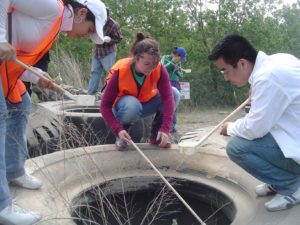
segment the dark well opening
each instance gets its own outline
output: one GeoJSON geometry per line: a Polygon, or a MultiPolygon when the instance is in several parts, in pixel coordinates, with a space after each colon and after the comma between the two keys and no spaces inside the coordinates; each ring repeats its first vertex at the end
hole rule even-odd
{"type": "MultiPolygon", "coordinates": [[[[131,177],[115,180],[111,180],[100,185],[92,188],[82,193],[73,200],[73,206],[72,217],[74,217],[74,222],[79,225],[85,224],[126,225],[147,225],[151,224],[156,225],[196,225],[200,223],[194,217],[162,180],[156,177],[131,177]]],[[[236,208],[229,198],[219,191],[203,184],[181,179],[167,177],[169,181],[201,219],[205,221],[207,225],[227,225],[232,223],[236,213],[236,208]]]]}
{"type": "Polygon", "coordinates": [[[99,114],[100,108],[100,107],[91,106],[93,107],[87,106],[85,106],[87,107],[81,106],[83,107],[77,107],[66,109],[63,110],[67,112],[82,113],[95,113],[99,114]]]}

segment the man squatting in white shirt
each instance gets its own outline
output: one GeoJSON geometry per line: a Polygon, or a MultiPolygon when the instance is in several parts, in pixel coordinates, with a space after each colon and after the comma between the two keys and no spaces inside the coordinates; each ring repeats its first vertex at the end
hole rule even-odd
{"type": "Polygon", "coordinates": [[[300,202],[300,83],[300,63],[299,59],[289,54],[285,54],[281,53],[272,55],[267,55],[261,51],[257,51],[244,37],[237,35],[228,35],[218,42],[208,57],[209,60],[213,61],[224,75],[224,79],[231,82],[234,86],[241,87],[249,83],[252,91],[251,96],[251,107],[249,113],[244,117],[232,123],[225,123],[221,129],[221,134],[232,136],[227,146],[227,153],[230,159],[256,178],[264,183],[256,187],[255,191],[258,196],[263,196],[275,194],[274,198],[264,204],[268,211],[274,211],[286,209],[300,202]]]}

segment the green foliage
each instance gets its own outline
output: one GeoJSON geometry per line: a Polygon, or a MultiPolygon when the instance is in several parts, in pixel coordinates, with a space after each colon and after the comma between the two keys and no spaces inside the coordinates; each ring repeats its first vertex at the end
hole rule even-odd
{"type": "Polygon", "coordinates": [[[90,63],[92,55],[92,48],[93,44],[91,40],[87,39],[85,39],[73,40],[63,36],[60,36],[60,38],[58,42],[58,48],[55,53],[56,54],[60,55],[60,51],[62,48],[65,52],[69,53],[76,59],[81,63],[81,66],[84,72],[83,77],[86,78],[90,76],[90,63]]]}
{"type": "MultiPolygon", "coordinates": [[[[123,35],[123,40],[118,46],[117,58],[123,58],[130,54],[128,50],[132,39],[136,31],[141,30],[149,33],[160,43],[162,54],[169,54],[175,46],[181,46],[187,48],[187,62],[183,64],[185,68],[191,68],[193,73],[185,75],[182,80],[190,82],[191,86],[191,99],[189,105],[204,105],[224,104],[233,105],[238,104],[247,96],[248,87],[238,89],[225,82],[222,76],[215,66],[207,60],[207,56],[217,41],[227,34],[236,33],[243,35],[258,49],[270,54],[278,52],[287,52],[300,57],[300,3],[289,6],[282,6],[279,0],[160,0],[106,0],[105,4],[110,8],[111,17],[118,21],[121,27],[123,35]]],[[[85,78],[89,76],[92,44],[90,40],[80,40],[75,41],[62,37],[59,42],[58,55],[61,48],[70,53],[77,59],[83,69],[85,78]]]]}

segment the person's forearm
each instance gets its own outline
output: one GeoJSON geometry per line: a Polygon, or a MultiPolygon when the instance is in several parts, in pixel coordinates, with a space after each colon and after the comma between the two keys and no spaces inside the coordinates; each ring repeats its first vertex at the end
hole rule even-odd
{"type": "Polygon", "coordinates": [[[180,78],[183,76],[183,72],[181,70],[177,70],[176,72],[175,70],[175,75],[180,78]]]}
{"type": "Polygon", "coordinates": [[[117,120],[112,112],[112,104],[111,102],[106,100],[106,98],[102,98],[101,103],[101,107],[100,111],[106,124],[110,127],[113,133],[117,134],[119,134],[117,133],[124,129],[123,128],[117,120]]]}
{"type": "Polygon", "coordinates": [[[170,129],[171,129],[172,121],[174,110],[174,99],[172,87],[171,87],[168,74],[165,68],[163,67],[162,66],[162,71],[160,79],[158,83],[158,88],[163,101],[164,109],[163,116],[163,120],[162,124],[160,128],[160,131],[167,133],[169,133],[170,129]]]}
{"type": "Polygon", "coordinates": [[[110,80],[102,97],[101,102],[100,111],[105,122],[111,129],[113,133],[118,134],[123,128],[116,118],[115,117],[112,111],[113,104],[118,94],[118,72],[114,72],[110,80]]]}
{"type": "Polygon", "coordinates": [[[122,40],[122,36],[120,32],[114,31],[116,32],[111,32],[111,34],[107,36],[110,36],[111,38],[111,39],[110,43],[113,44],[117,44],[122,40]]]}
{"type": "Polygon", "coordinates": [[[111,39],[110,43],[108,43],[114,45],[119,43],[119,40],[113,39],[111,39]]]}
{"type": "MultiPolygon", "coordinates": [[[[29,82],[35,84],[37,84],[40,78],[34,74],[30,71],[29,70],[25,70],[21,76],[20,77],[21,80],[25,82],[29,82]]],[[[40,74],[46,77],[47,78],[49,78],[47,73],[40,69],[36,67],[31,67],[31,69],[35,71],[35,72],[40,74]]]]}

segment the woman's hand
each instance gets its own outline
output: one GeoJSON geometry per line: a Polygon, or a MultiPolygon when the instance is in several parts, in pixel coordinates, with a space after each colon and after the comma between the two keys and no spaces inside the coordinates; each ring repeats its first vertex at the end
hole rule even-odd
{"type": "Polygon", "coordinates": [[[166,133],[159,131],[157,135],[156,141],[160,141],[159,145],[158,146],[163,148],[163,147],[167,145],[169,140],[169,135],[166,133]]]}
{"type": "Polygon", "coordinates": [[[180,67],[177,65],[175,65],[175,67],[174,71],[176,71],[180,70],[180,67]]]}
{"type": "Polygon", "coordinates": [[[55,83],[55,81],[51,78],[49,74],[45,72],[43,72],[43,76],[46,78],[40,78],[37,83],[38,86],[42,88],[46,88],[54,91],[58,91],[61,92],[61,91],[57,86],[55,83]]]}
{"type": "Polygon", "coordinates": [[[118,137],[122,140],[125,141],[129,144],[131,144],[131,138],[127,131],[126,130],[122,130],[118,133],[118,137]]]}
{"type": "Polygon", "coordinates": [[[224,123],[221,127],[221,129],[220,134],[225,136],[229,136],[227,132],[228,123],[224,123]]]}
{"type": "Polygon", "coordinates": [[[4,61],[14,61],[16,58],[16,52],[14,47],[7,42],[3,42],[5,43],[0,43],[0,58],[4,61]]]}

